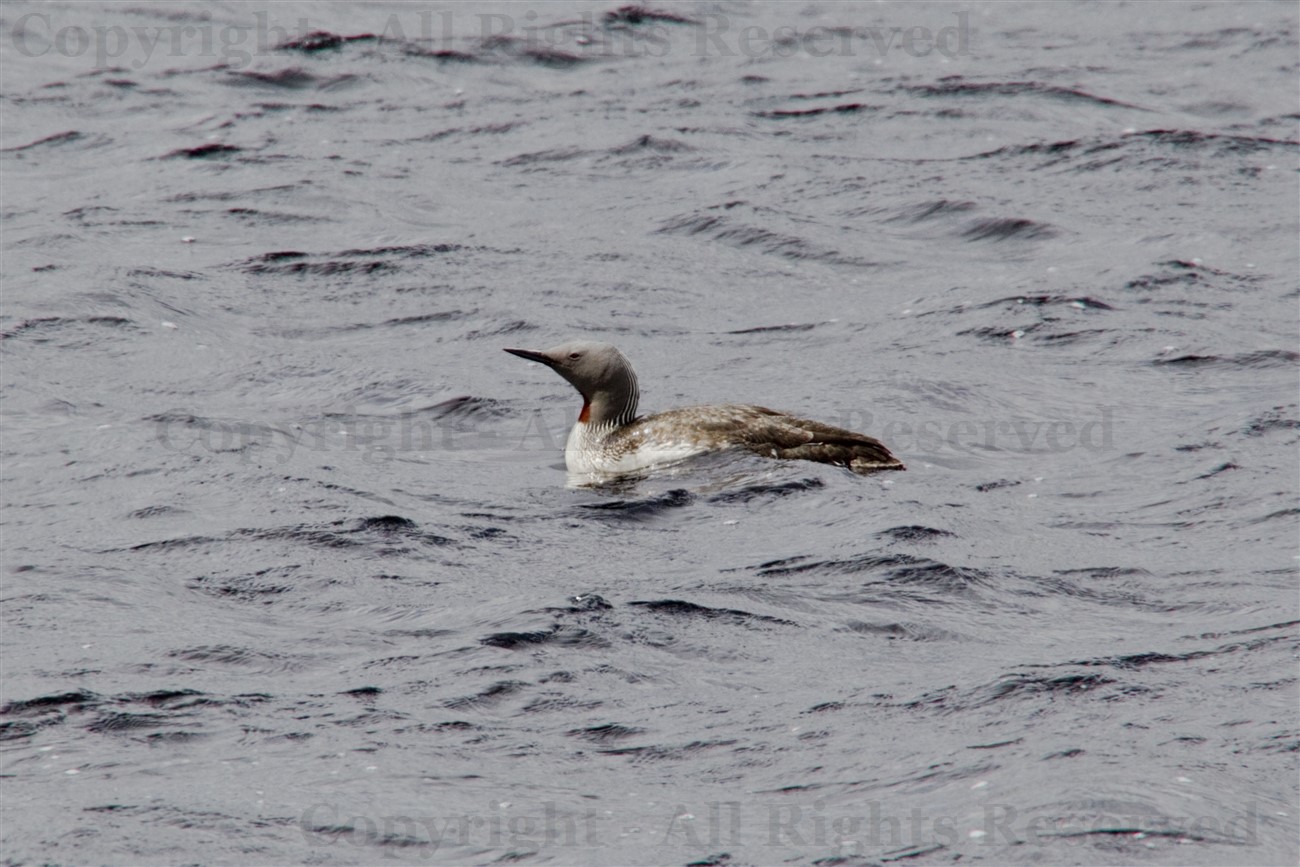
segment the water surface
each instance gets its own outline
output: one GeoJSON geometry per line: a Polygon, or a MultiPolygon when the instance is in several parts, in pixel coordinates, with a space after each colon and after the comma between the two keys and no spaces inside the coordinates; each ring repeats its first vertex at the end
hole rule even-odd
{"type": "Polygon", "coordinates": [[[570,1],[540,5],[272,4],[4,4],[3,43],[3,694],[5,863],[881,863],[1294,864],[1297,859],[1297,212],[1296,9],[1288,3],[690,3],[648,7],[570,1]],[[500,352],[505,345],[543,348],[575,334],[616,343],[637,365],[645,411],[712,401],[758,402],[881,436],[909,470],[863,478],[833,467],[721,455],[598,489],[567,486],[561,447],[578,398],[559,377],[500,352]]]}

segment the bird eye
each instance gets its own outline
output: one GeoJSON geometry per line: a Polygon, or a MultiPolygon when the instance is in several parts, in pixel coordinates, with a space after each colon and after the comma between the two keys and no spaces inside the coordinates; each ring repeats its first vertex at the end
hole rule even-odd
{"type": "Polygon", "coordinates": [[[581,353],[576,351],[569,354],[569,359],[575,360],[581,357],[581,353]]]}

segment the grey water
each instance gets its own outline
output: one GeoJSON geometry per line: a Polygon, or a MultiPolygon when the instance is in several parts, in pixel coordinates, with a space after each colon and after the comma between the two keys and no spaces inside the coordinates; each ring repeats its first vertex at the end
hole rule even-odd
{"type": "Polygon", "coordinates": [[[1296,4],[1287,2],[529,3],[11,3],[0,6],[1,508],[0,858],[4,864],[1031,864],[1291,865],[1300,860],[1297,331],[1300,290],[1296,4]],[[572,484],[561,451],[580,399],[560,378],[501,349],[546,348],[574,335],[614,343],[637,365],[644,412],[690,403],[752,402],[859,429],[885,441],[909,469],[865,478],[833,466],[722,454],[604,485],[572,484]]]}

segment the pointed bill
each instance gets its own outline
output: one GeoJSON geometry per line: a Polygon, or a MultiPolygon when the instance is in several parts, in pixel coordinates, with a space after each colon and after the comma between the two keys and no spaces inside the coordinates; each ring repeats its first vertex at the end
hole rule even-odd
{"type": "Polygon", "coordinates": [[[545,352],[523,349],[505,348],[504,351],[525,359],[538,362],[550,366],[554,366],[554,360],[545,352]]]}

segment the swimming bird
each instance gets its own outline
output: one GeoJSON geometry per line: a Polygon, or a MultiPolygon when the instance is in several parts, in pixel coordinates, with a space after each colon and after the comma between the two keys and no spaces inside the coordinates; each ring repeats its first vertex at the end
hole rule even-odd
{"type": "Polygon", "coordinates": [[[584,399],[582,409],[567,439],[565,451],[566,466],[571,473],[617,475],[672,462],[703,453],[738,448],[766,457],[809,460],[846,467],[862,475],[879,470],[904,470],[904,466],[883,443],[870,436],[759,406],[728,404],[683,407],[638,417],[639,387],[631,362],[615,347],[601,342],[571,341],[547,350],[505,349],[510,354],[548,366],[574,386],[584,399]]]}

